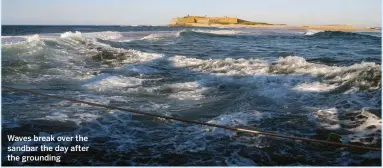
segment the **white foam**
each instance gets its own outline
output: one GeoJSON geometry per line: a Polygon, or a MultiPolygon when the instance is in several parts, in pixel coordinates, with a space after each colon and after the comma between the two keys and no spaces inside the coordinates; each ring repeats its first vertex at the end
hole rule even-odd
{"type": "Polygon", "coordinates": [[[173,90],[175,91],[168,96],[171,98],[182,100],[200,100],[204,98],[203,92],[207,90],[207,88],[202,86],[196,82],[187,82],[183,83],[177,83],[166,85],[164,86],[173,90]]]}
{"type": "Polygon", "coordinates": [[[82,39],[82,36],[81,32],[77,31],[73,32],[68,31],[70,32],[67,32],[63,33],[59,36],[62,38],[69,38],[78,39],[82,39]]]}
{"type": "MultiPolygon", "coordinates": [[[[21,45],[28,44],[37,44],[38,42],[42,42],[40,37],[38,34],[33,35],[17,36],[2,36],[2,45],[4,45],[6,47],[14,45],[18,45],[21,44],[21,45]]],[[[44,43],[40,43],[42,44],[44,43]]]]}
{"type": "Polygon", "coordinates": [[[300,91],[319,92],[323,92],[330,91],[336,88],[337,87],[336,85],[332,85],[324,83],[316,82],[312,82],[314,83],[303,83],[298,85],[291,89],[295,90],[300,91]]]}
{"type": "MultiPolygon", "coordinates": [[[[380,86],[380,82],[376,83],[375,81],[379,78],[381,73],[380,69],[380,65],[374,63],[368,62],[363,62],[361,63],[343,67],[339,66],[329,66],[321,64],[309,63],[304,58],[296,56],[290,56],[278,59],[277,64],[273,65],[271,69],[275,73],[291,74],[310,75],[314,77],[321,77],[325,79],[329,82],[338,84],[340,86],[346,85],[348,83],[352,82],[354,88],[348,88],[352,90],[357,91],[361,88],[367,88],[370,90],[377,90],[380,86]]],[[[334,86],[327,86],[328,89],[334,86]]]]}
{"type": "Polygon", "coordinates": [[[124,60],[123,63],[130,63],[143,62],[150,61],[154,59],[157,59],[163,57],[163,55],[161,54],[155,53],[151,53],[143,52],[136,50],[132,49],[128,49],[130,50],[125,51],[131,53],[132,55],[124,60]]]}
{"type": "Polygon", "coordinates": [[[96,32],[86,33],[82,33],[84,37],[91,38],[99,38],[103,40],[120,40],[124,38],[124,36],[120,33],[122,32],[110,31],[104,31],[100,32],[96,32]]]}
{"type": "Polygon", "coordinates": [[[332,67],[320,64],[316,64],[307,62],[303,57],[295,56],[289,56],[285,57],[280,57],[277,61],[277,65],[274,66],[276,71],[281,71],[284,73],[308,74],[311,74],[317,76],[323,74],[325,74],[329,72],[337,69],[336,67],[332,67]]]}
{"type": "Polygon", "coordinates": [[[195,29],[191,30],[195,32],[206,33],[210,34],[223,35],[232,35],[244,33],[240,31],[230,30],[209,30],[195,29]]]}
{"type": "Polygon", "coordinates": [[[380,66],[373,63],[367,63],[355,64],[351,66],[340,67],[336,66],[329,66],[321,64],[309,63],[303,57],[291,56],[284,58],[279,58],[275,63],[252,59],[247,60],[243,59],[234,59],[230,58],[222,59],[213,59],[205,60],[194,58],[190,58],[183,56],[175,56],[168,59],[172,66],[179,68],[186,68],[191,71],[202,72],[210,76],[204,77],[205,83],[211,81],[223,81],[226,83],[237,83],[245,86],[249,89],[253,87],[254,94],[271,98],[279,103],[291,100],[309,102],[312,98],[316,98],[320,92],[342,92],[346,94],[359,92],[360,88],[372,90],[379,89],[380,84],[374,81],[379,80],[380,66]]]}
{"type": "Polygon", "coordinates": [[[180,35],[180,31],[176,32],[172,31],[166,31],[162,32],[159,32],[150,34],[141,38],[141,40],[151,41],[155,41],[167,38],[175,38],[179,36],[180,35]]]}
{"type": "Polygon", "coordinates": [[[2,45],[5,46],[16,44],[18,44],[26,41],[26,39],[24,37],[20,36],[2,36],[2,45]]]}
{"type": "Polygon", "coordinates": [[[372,144],[376,144],[381,137],[381,133],[377,134],[375,133],[380,132],[382,127],[381,120],[379,117],[363,109],[361,115],[367,118],[363,123],[354,128],[348,129],[354,133],[352,134],[347,136],[351,143],[352,142],[359,142],[367,145],[372,144]],[[373,138],[372,141],[363,141],[364,137],[365,138],[368,137],[373,138]]]}
{"type": "Polygon", "coordinates": [[[39,35],[37,34],[36,34],[32,36],[28,36],[26,41],[28,42],[39,41],[40,39],[39,35]]]}
{"type": "Polygon", "coordinates": [[[151,34],[149,35],[148,35],[144,37],[141,38],[141,40],[147,40],[152,41],[162,39],[160,38],[164,37],[159,34],[151,34]]]}
{"type": "MultiPolygon", "coordinates": [[[[50,111],[43,119],[62,121],[72,121],[79,125],[83,123],[94,122],[101,117],[105,115],[104,114],[100,112],[100,110],[96,108],[96,109],[89,105],[85,104],[78,104],[65,101],[61,101],[61,102],[56,103],[54,107],[49,107],[48,110],[50,111]]],[[[93,103],[102,104],[108,105],[109,104],[111,100],[115,100],[122,99],[115,96],[109,97],[101,95],[93,95],[87,94],[85,95],[77,95],[73,98],[75,99],[85,101],[93,103]]]]}
{"type": "MultiPolygon", "coordinates": [[[[10,54],[12,56],[22,57],[27,56],[35,56],[43,54],[46,48],[44,40],[41,39],[39,35],[35,34],[37,35],[16,36],[14,36],[2,37],[2,52],[10,54]]],[[[30,59],[34,59],[32,58],[27,58],[30,59]]]]}
{"type": "Polygon", "coordinates": [[[320,32],[321,32],[323,31],[315,30],[308,30],[305,34],[305,35],[310,36],[320,32]]]}
{"type": "Polygon", "coordinates": [[[339,129],[341,128],[339,119],[338,118],[338,110],[335,108],[330,108],[326,109],[323,109],[316,111],[313,112],[314,117],[316,121],[317,126],[323,129],[330,130],[334,130],[339,129]]]}
{"type": "Polygon", "coordinates": [[[227,58],[222,60],[218,59],[203,60],[195,58],[188,58],[184,56],[175,56],[168,59],[169,61],[173,62],[174,66],[180,68],[187,67],[193,69],[193,70],[209,72],[217,74],[234,75],[248,75],[263,74],[267,74],[269,67],[267,62],[261,60],[253,59],[248,60],[244,59],[237,59],[227,58]]]}
{"type": "MultiPolygon", "coordinates": [[[[367,111],[363,108],[361,112],[351,112],[347,110],[341,110],[334,108],[323,108],[319,110],[311,112],[308,116],[309,121],[316,123],[317,127],[328,130],[333,131],[345,129],[351,132],[346,135],[342,135],[342,139],[343,143],[356,142],[362,143],[368,145],[372,144],[376,144],[380,138],[381,124],[381,119],[375,115],[367,111]],[[346,116],[350,115],[350,118],[340,119],[339,116],[345,113],[350,113],[346,116]],[[366,140],[367,137],[370,140],[366,140]]],[[[350,101],[356,101],[354,100],[348,100],[350,101]]]]}
{"type": "Polygon", "coordinates": [[[141,86],[143,80],[138,78],[131,77],[115,76],[111,76],[103,74],[104,75],[98,76],[97,76],[92,79],[86,84],[83,86],[91,89],[95,89],[99,91],[103,91],[109,89],[113,89],[117,90],[122,89],[128,87],[134,87],[141,86]]]}

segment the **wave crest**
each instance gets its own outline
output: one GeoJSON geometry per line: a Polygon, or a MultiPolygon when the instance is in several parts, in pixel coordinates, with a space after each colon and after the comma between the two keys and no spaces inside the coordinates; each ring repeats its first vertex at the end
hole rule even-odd
{"type": "Polygon", "coordinates": [[[156,41],[169,38],[175,38],[179,37],[181,32],[179,31],[177,32],[163,32],[150,34],[141,38],[140,40],[145,40],[150,42],[152,41],[156,41]]]}
{"type": "Polygon", "coordinates": [[[237,59],[227,58],[223,60],[203,60],[195,58],[188,58],[184,56],[177,56],[169,58],[175,67],[182,68],[188,68],[197,71],[218,75],[243,76],[266,75],[295,75],[308,76],[314,78],[320,78],[327,84],[323,84],[317,86],[333,89],[333,88],[340,89],[339,92],[343,92],[353,88],[359,90],[375,90],[380,88],[380,78],[381,76],[380,65],[369,62],[363,62],[359,64],[355,64],[350,66],[331,66],[320,64],[307,62],[303,57],[293,56],[289,56],[284,58],[280,58],[275,62],[267,62],[262,60],[252,59],[248,60],[244,59],[237,59]]]}
{"type": "Polygon", "coordinates": [[[60,36],[62,38],[68,38],[76,40],[82,40],[82,33],[78,31],[72,32],[69,31],[69,32],[62,33],[60,36]]]}
{"type": "Polygon", "coordinates": [[[316,34],[320,32],[321,32],[323,31],[315,30],[308,30],[305,34],[305,35],[310,36],[316,34]]]}
{"type": "Polygon", "coordinates": [[[309,63],[304,58],[296,56],[290,56],[278,59],[276,64],[272,65],[270,69],[272,73],[283,74],[305,74],[310,75],[314,77],[320,77],[326,80],[331,83],[335,83],[340,84],[338,88],[349,89],[353,86],[359,89],[366,90],[374,90],[380,88],[380,80],[381,76],[380,65],[374,63],[368,62],[362,62],[362,63],[344,67],[333,66],[329,66],[321,64],[309,63]]]}
{"type": "MultiPolygon", "coordinates": [[[[309,30],[311,31],[306,32],[305,36],[306,35],[314,37],[327,38],[334,38],[338,37],[345,38],[352,38],[350,39],[359,38],[367,38],[376,39],[380,39],[382,38],[378,36],[380,35],[372,34],[368,34],[368,32],[363,33],[361,32],[351,32],[333,31],[318,31],[318,32],[314,30],[309,30]]],[[[379,32],[378,34],[380,34],[379,32]]]]}
{"type": "Polygon", "coordinates": [[[222,35],[234,35],[244,33],[240,31],[230,30],[204,30],[198,29],[195,29],[191,30],[191,31],[199,33],[205,33],[209,34],[222,35]]]}
{"type": "Polygon", "coordinates": [[[40,40],[40,36],[37,34],[36,34],[32,36],[28,36],[26,41],[28,42],[39,41],[40,40]]]}

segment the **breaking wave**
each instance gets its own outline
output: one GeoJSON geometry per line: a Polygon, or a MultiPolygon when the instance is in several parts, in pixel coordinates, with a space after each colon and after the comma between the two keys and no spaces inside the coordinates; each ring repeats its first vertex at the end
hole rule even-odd
{"type": "Polygon", "coordinates": [[[258,75],[275,75],[279,74],[300,75],[308,75],[312,77],[317,77],[327,81],[332,84],[337,84],[339,89],[345,87],[349,89],[353,87],[364,90],[365,89],[370,90],[379,89],[381,84],[380,80],[381,76],[380,65],[366,62],[364,63],[356,64],[347,67],[329,66],[321,64],[309,63],[304,58],[296,56],[289,56],[284,58],[280,58],[274,63],[256,59],[249,60],[243,59],[235,59],[227,58],[223,60],[202,60],[194,58],[188,58],[184,56],[176,56],[168,59],[173,62],[176,67],[187,67],[197,71],[212,73],[219,75],[231,75],[235,76],[258,75]]]}
{"type": "MultiPolygon", "coordinates": [[[[77,31],[20,36],[3,36],[2,55],[3,63],[2,72],[4,85],[14,85],[67,96],[76,99],[127,108],[138,109],[156,114],[176,117],[228,126],[253,129],[266,132],[325,140],[329,139],[347,144],[353,144],[380,147],[381,141],[381,65],[373,62],[363,62],[327,65],[325,61],[317,61],[327,57],[311,57],[301,53],[313,44],[299,46],[299,42],[311,40],[324,40],[313,45],[320,45],[330,37],[337,40],[349,37],[371,38],[370,36],[353,33],[327,32],[307,32],[308,37],[292,33],[289,37],[274,32],[271,43],[268,37],[257,38],[253,33],[250,38],[230,41],[233,36],[240,35],[247,36],[246,32],[227,30],[193,29],[176,29],[168,31],[119,32],[115,31],[84,32],[77,31]],[[294,50],[290,56],[279,57],[278,52],[290,50],[294,50]],[[211,36],[225,36],[225,42],[215,39],[211,40],[211,36]],[[271,57],[261,57],[266,49],[271,57]]],[[[45,130],[36,134],[46,134],[52,132],[58,135],[79,133],[92,139],[89,143],[97,153],[101,153],[104,160],[96,163],[88,161],[97,160],[99,156],[75,153],[67,158],[81,158],[75,164],[177,165],[310,165],[314,164],[327,165],[360,165],[380,158],[380,153],[368,152],[355,152],[346,148],[328,148],[319,144],[309,144],[264,136],[243,134],[221,129],[187,124],[155,118],[149,118],[116,110],[108,110],[62,101],[49,101],[22,94],[14,94],[5,91],[3,97],[4,126],[7,131],[28,131],[45,130]],[[32,110],[37,113],[25,113],[32,110]],[[115,158],[112,162],[109,158],[115,158]]],[[[346,40],[339,43],[346,43],[351,40],[346,40]]],[[[364,43],[372,41],[367,39],[364,43]]]]}
{"type": "Polygon", "coordinates": [[[212,30],[194,29],[185,29],[179,34],[182,35],[202,35],[213,36],[228,36],[239,35],[244,34],[244,32],[232,30],[212,30]]]}
{"type": "Polygon", "coordinates": [[[324,32],[323,31],[315,30],[308,30],[305,34],[305,35],[310,36],[316,34],[320,32],[324,32]]]}
{"type": "Polygon", "coordinates": [[[232,35],[244,33],[240,31],[230,30],[205,30],[195,29],[191,29],[193,30],[189,30],[193,32],[204,33],[208,34],[223,35],[232,35]]]}
{"type": "Polygon", "coordinates": [[[178,31],[174,32],[159,32],[151,34],[148,35],[141,38],[141,40],[152,41],[156,41],[164,39],[172,39],[172,38],[174,39],[180,36],[181,31],[178,31]]]}
{"type": "Polygon", "coordinates": [[[73,33],[71,32],[66,32],[61,34],[60,37],[63,38],[76,38],[76,39],[80,38],[81,40],[82,36],[81,32],[77,31],[73,33]]]}

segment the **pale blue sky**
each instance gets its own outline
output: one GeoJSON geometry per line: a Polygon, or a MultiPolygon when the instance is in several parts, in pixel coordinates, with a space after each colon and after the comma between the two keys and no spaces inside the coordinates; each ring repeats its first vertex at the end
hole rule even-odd
{"type": "Polygon", "coordinates": [[[225,16],[236,16],[247,20],[274,23],[284,23],[293,25],[302,24],[351,24],[365,26],[381,26],[381,0],[2,0],[2,24],[77,24],[75,25],[95,24],[132,25],[141,24],[164,25],[169,23],[170,18],[189,14],[194,15],[225,16]]]}

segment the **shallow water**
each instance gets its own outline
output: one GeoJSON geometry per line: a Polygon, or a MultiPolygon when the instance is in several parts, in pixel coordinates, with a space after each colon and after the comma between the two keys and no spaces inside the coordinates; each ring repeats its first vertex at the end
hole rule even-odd
{"type": "MultiPolygon", "coordinates": [[[[138,109],[152,113],[229,126],[245,128],[294,136],[326,140],[331,133],[341,135],[339,142],[381,148],[381,32],[327,32],[268,29],[242,29],[180,28],[145,26],[132,27],[110,26],[2,26],[2,73],[3,85],[115,106],[138,109]]],[[[104,109],[18,93],[2,91],[2,117],[3,137],[10,133],[21,135],[81,135],[90,137],[91,152],[62,154],[62,163],[43,163],[64,165],[244,165],[381,165],[381,152],[375,152],[247,134],[135,115],[120,111],[104,109]]],[[[3,140],[3,156],[8,154],[4,147],[10,144],[3,140]]],[[[7,165],[16,163],[2,162],[7,165]]]]}

